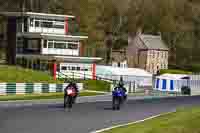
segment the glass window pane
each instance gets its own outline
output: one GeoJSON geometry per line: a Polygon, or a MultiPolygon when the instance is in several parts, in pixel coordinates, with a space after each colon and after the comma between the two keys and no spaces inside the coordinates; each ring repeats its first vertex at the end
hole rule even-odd
{"type": "Polygon", "coordinates": [[[64,23],[64,20],[55,20],[56,22],[60,22],[64,23]]]}
{"type": "Polygon", "coordinates": [[[77,44],[69,43],[68,44],[68,49],[78,49],[78,45],[77,44]]]}
{"type": "Polygon", "coordinates": [[[55,25],[52,27],[59,29],[64,29],[64,25],[55,25]]]}
{"type": "Polygon", "coordinates": [[[35,21],[35,27],[40,27],[40,22],[39,21],[35,21]]]}
{"type": "Polygon", "coordinates": [[[53,48],[53,42],[48,42],[48,48],[53,48]]]}
{"type": "Polygon", "coordinates": [[[77,71],[80,71],[80,67],[77,67],[77,71]]]}
{"type": "Polygon", "coordinates": [[[47,48],[47,43],[44,43],[43,48],[47,48]]]}
{"type": "Polygon", "coordinates": [[[44,40],[43,48],[47,48],[47,40],[44,40]]]}
{"type": "Polygon", "coordinates": [[[53,22],[42,22],[41,25],[41,27],[52,28],[53,28],[53,22]]]}
{"type": "Polygon", "coordinates": [[[67,67],[64,66],[63,65],[61,69],[63,70],[67,70],[67,67]]]}
{"type": "Polygon", "coordinates": [[[28,45],[27,49],[34,50],[41,48],[39,46],[38,40],[28,40],[28,45]]]}
{"type": "Polygon", "coordinates": [[[55,42],[54,44],[54,48],[61,49],[66,49],[66,43],[62,42],[55,42]]]}

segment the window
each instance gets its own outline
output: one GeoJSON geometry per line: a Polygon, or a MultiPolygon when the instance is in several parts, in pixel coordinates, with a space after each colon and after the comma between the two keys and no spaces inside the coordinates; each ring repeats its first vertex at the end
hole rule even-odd
{"type": "Polygon", "coordinates": [[[66,66],[62,66],[61,69],[63,70],[67,70],[67,67],[66,66]]]}
{"type": "Polygon", "coordinates": [[[88,69],[84,69],[84,71],[90,71],[88,69]]]}
{"type": "Polygon", "coordinates": [[[74,65],[72,68],[73,72],[75,69],[74,65]]]}
{"type": "Polygon", "coordinates": [[[47,48],[47,44],[46,41],[43,45],[43,48],[47,48]]]}
{"type": "Polygon", "coordinates": [[[163,69],[166,69],[166,64],[163,64],[163,69]]]}
{"type": "Polygon", "coordinates": [[[40,27],[40,21],[35,21],[35,27],[40,27]]]}
{"type": "Polygon", "coordinates": [[[43,48],[47,48],[47,40],[44,40],[43,47],[43,48]]]}
{"type": "Polygon", "coordinates": [[[41,27],[52,28],[53,28],[53,22],[42,22],[41,25],[41,27]]]}
{"type": "Polygon", "coordinates": [[[40,49],[38,40],[28,40],[28,45],[27,49],[34,50],[40,49]]]}
{"type": "Polygon", "coordinates": [[[120,67],[120,62],[118,62],[117,65],[117,67],[120,67]]]}
{"type": "Polygon", "coordinates": [[[48,42],[48,48],[53,48],[53,42],[48,42]]]}
{"type": "Polygon", "coordinates": [[[72,40],[68,42],[71,43],[72,43],[76,44],[80,41],[72,40]]]}
{"type": "Polygon", "coordinates": [[[54,44],[54,48],[59,49],[66,49],[66,43],[62,42],[55,42],[54,44]]]}
{"type": "Polygon", "coordinates": [[[77,44],[69,43],[68,44],[68,49],[78,49],[78,45],[77,44]]]}
{"type": "Polygon", "coordinates": [[[77,71],[80,71],[80,67],[77,67],[77,71]]]}
{"type": "Polygon", "coordinates": [[[59,29],[64,29],[64,25],[55,25],[52,27],[59,29]]]}
{"type": "Polygon", "coordinates": [[[60,20],[56,19],[55,21],[54,19],[55,23],[64,23],[64,20],[60,20]]]}

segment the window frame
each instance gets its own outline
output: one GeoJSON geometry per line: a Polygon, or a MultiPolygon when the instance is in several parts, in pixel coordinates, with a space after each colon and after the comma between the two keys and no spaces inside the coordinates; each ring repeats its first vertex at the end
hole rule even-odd
{"type": "Polygon", "coordinates": [[[62,41],[54,41],[54,48],[57,49],[66,49],[67,47],[67,46],[66,42],[62,41]],[[56,47],[56,45],[60,46],[64,46],[62,47],[56,47]]]}
{"type": "Polygon", "coordinates": [[[54,41],[47,41],[47,45],[50,50],[51,49],[54,48],[54,41]],[[50,45],[50,43],[52,43],[52,47],[49,47],[50,45]]]}
{"type": "Polygon", "coordinates": [[[77,50],[78,48],[78,44],[77,43],[67,42],[67,49],[77,50]],[[75,46],[77,47],[74,47],[75,46]]]}
{"type": "Polygon", "coordinates": [[[61,66],[61,70],[66,71],[67,70],[67,66],[61,66]],[[66,69],[63,69],[64,68],[66,69]]]}

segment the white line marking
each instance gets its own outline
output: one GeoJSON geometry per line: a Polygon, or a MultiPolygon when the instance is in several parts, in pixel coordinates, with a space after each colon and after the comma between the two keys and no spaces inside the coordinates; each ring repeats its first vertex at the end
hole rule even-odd
{"type": "Polygon", "coordinates": [[[143,122],[147,120],[149,120],[162,116],[173,113],[177,112],[176,111],[172,111],[170,112],[164,113],[157,115],[146,118],[142,120],[137,120],[139,121],[132,122],[125,124],[123,124],[119,125],[106,128],[95,131],[89,132],[92,133],[99,133],[110,130],[116,128],[127,126],[139,123],[143,122]]]}

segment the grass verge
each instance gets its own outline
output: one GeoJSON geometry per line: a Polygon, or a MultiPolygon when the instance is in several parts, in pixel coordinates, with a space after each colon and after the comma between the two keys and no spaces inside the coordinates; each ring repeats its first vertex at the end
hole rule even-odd
{"type": "MultiPolygon", "coordinates": [[[[65,81],[63,80],[56,80],[58,81],[53,80],[53,77],[46,72],[36,71],[29,69],[25,69],[21,67],[17,66],[0,65],[0,83],[2,82],[19,83],[56,83],[62,83],[65,81]]],[[[79,80],[76,82],[83,83],[84,85],[84,89],[89,90],[100,91],[104,91],[108,92],[110,89],[110,83],[106,82],[107,81],[93,80],[79,80]]]]}
{"type": "Polygon", "coordinates": [[[88,90],[98,91],[102,91],[109,92],[110,90],[110,83],[105,81],[97,80],[83,80],[81,82],[84,84],[84,88],[88,90]]]}
{"type": "Polygon", "coordinates": [[[199,133],[200,131],[199,122],[200,124],[200,108],[198,107],[195,108],[189,109],[181,109],[174,113],[169,114],[164,116],[160,116],[160,117],[149,120],[146,121],[141,123],[135,124],[128,126],[117,128],[107,131],[101,133],[199,133]]]}
{"type": "Polygon", "coordinates": [[[184,70],[176,69],[167,69],[165,70],[160,70],[160,74],[170,73],[171,74],[192,74],[192,72],[184,70]]]}
{"type": "Polygon", "coordinates": [[[31,82],[46,83],[62,83],[62,81],[57,81],[53,80],[53,77],[47,73],[46,72],[36,71],[29,69],[25,69],[21,67],[17,66],[16,68],[16,66],[0,65],[0,82],[11,82],[15,83],[18,82],[20,83],[29,82],[33,83],[31,82]]]}
{"type": "MultiPolygon", "coordinates": [[[[12,95],[4,96],[0,96],[0,101],[21,100],[34,100],[49,99],[62,99],[64,95],[63,93],[45,93],[43,94],[35,94],[19,95],[12,95]]],[[[89,96],[102,95],[102,93],[90,92],[80,92],[79,96],[89,96]]]]}

